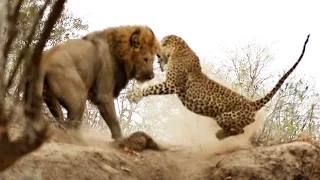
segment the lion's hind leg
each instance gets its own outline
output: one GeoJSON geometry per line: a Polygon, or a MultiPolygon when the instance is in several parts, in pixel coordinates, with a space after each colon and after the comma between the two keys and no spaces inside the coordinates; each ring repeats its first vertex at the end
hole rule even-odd
{"type": "Polygon", "coordinates": [[[62,110],[61,105],[57,99],[58,98],[55,98],[53,94],[49,92],[44,92],[43,95],[44,100],[49,110],[53,116],[58,122],[58,123],[62,123],[63,121],[63,114],[62,110]]]}
{"type": "MultiPolygon", "coordinates": [[[[82,118],[85,107],[87,96],[87,92],[86,88],[76,70],[70,69],[65,73],[54,71],[48,73],[47,79],[48,85],[52,93],[54,98],[48,99],[47,102],[52,105],[51,107],[57,111],[58,104],[61,104],[67,111],[67,117],[66,121],[62,121],[63,126],[68,129],[74,129],[76,130],[80,128],[82,122],[82,118]]],[[[63,113],[59,114],[59,117],[63,113]]],[[[60,109],[61,111],[61,106],[60,109]]]]}
{"type": "Polygon", "coordinates": [[[228,137],[233,136],[235,136],[244,133],[244,127],[254,122],[254,113],[246,112],[245,112],[241,110],[237,110],[237,111],[226,112],[214,118],[222,129],[218,131],[217,130],[216,137],[220,140],[222,140],[228,137]]]}

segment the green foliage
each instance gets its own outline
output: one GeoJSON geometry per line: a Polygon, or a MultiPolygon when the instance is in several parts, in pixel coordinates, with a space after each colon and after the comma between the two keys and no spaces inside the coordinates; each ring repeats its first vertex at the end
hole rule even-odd
{"type": "MultiPolygon", "coordinates": [[[[76,17],[65,8],[60,18],[56,24],[46,45],[50,47],[62,41],[64,41],[70,38],[74,38],[78,37],[80,31],[87,31],[88,25],[83,22],[80,18],[76,17]]],[[[28,34],[28,30],[34,21],[35,17],[37,17],[37,14],[44,3],[44,0],[24,0],[22,7],[20,11],[20,14],[18,22],[18,39],[16,40],[14,50],[12,51],[13,57],[21,48],[24,43],[25,44],[24,38],[28,34]]],[[[35,44],[44,26],[45,20],[51,8],[50,5],[46,11],[45,15],[42,19],[39,24],[32,42],[31,47],[35,44]]],[[[51,4],[52,6],[52,1],[51,4]]]]}
{"type": "MultiPolygon", "coordinates": [[[[29,33],[29,30],[38,14],[38,13],[44,4],[44,0],[24,0],[20,10],[20,14],[18,19],[17,26],[18,32],[17,37],[14,42],[9,55],[9,61],[7,65],[6,71],[10,72],[5,74],[9,75],[12,71],[12,67],[16,65],[17,61],[15,60],[18,54],[22,48],[26,43],[26,37],[29,33]]],[[[78,37],[81,31],[87,31],[88,25],[83,22],[80,18],[76,17],[65,8],[51,33],[50,37],[47,42],[45,49],[70,38],[74,38],[78,37]]],[[[29,51],[32,51],[34,46],[39,38],[40,37],[40,33],[44,27],[48,14],[51,11],[53,0],[46,9],[43,17],[38,24],[34,35],[31,43],[29,51]]],[[[11,0],[9,4],[14,5],[15,0],[11,0]]],[[[16,80],[20,78],[19,75],[14,78],[16,80]]],[[[27,57],[30,53],[28,51],[25,57],[27,57]]],[[[22,67],[24,62],[21,63],[22,67]]],[[[8,78],[8,76],[5,77],[8,78]]]]}

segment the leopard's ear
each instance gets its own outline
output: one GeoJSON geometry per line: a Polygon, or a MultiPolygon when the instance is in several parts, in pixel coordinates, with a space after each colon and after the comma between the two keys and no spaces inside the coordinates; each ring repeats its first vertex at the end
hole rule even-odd
{"type": "Polygon", "coordinates": [[[137,28],[133,33],[130,38],[130,45],[136,49],[140,49],[141,48],[141,44],[139,39],[140,33],[140,28],[137,28]]]}

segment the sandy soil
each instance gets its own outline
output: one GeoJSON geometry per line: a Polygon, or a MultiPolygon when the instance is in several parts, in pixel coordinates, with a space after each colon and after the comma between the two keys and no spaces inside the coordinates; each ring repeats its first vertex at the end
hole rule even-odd
{"type": "MultiPolygon", "coordinates": [[[[240,180],[255,179],[286,179],[290,180],[315,179],[319,178],[320,154],[320,148],[307,142],[295,142],[267,147],[254,147],[250,146],[248,139],[263,123],[262,118],[257,117],[258,121],[245,128],[246,133],[223,141],[214,140],[214,131],[207,129],[213,121],[202,117],[198,126],[202,131],[193,131],[196,126],[191,120],[183,121],[190,123],[185,131],[181,126],[171,130],[179,134],[171,144],[166,143],[139,131],[119,141],[115,142],[109,139],[107,135],[93,130],[88,130],[77,133],[53,129],[51,139],[38,150],[24,157],[11,167],[0,174],[0,180],[54,180],[58,179],[79,180],[170,180],[218,180],[235,179],[240,180]],[[187,134],[193,137],[194,141],[187,141],[187,134]]],[[[14,122],[11,128],[11,139],[19,138],[18,133],[23,126],[22,121],[14,122]]],[[[188,114],[188,118],[198,118],[188,114]]],[[[177,124],[168,125],[172,127],[177,127],[177,124]]],[[[179,122],[177,118],[173,123],[179,122]]]]}

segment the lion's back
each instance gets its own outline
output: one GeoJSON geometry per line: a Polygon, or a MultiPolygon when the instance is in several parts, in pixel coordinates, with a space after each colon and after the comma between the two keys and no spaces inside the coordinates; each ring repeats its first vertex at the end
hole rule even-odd
{"type": "Polygon", "coordinates": [[[48,64],[53,64],[70,63],[76,63],[76,64],[80,63],[81,60],[81,64],[89,60],[89,59],[92,61],[98,57],[96,51],[97,53],[96,47],[91,42],[80,39],[71,39],[57,45],[48,50],[44,53],[43,60],[44,61],[48,64]]]}
{"type": "Polygon", "coordinates": [[[43,54],[42,61],[42,68],[44,68],[47,75],[52,76],[64,77],[69,76],[74,76],[76,73],[88,87],[91,86],[95,78],[95,75],[100,67],[101,63],[98,49],[92,42],[80,39],[73,39],[59,44],[48,50],[43,54]]]}

